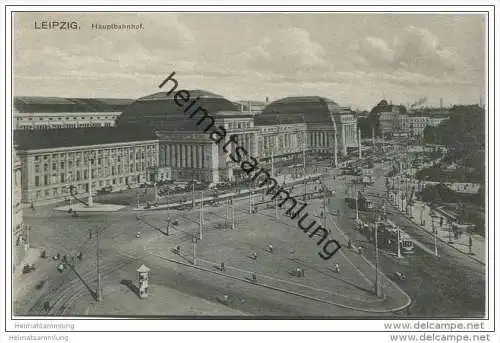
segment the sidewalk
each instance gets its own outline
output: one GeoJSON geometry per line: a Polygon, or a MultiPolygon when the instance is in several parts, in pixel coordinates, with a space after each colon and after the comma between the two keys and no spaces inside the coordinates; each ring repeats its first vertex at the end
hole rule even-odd
{"type": "MultiPolygon", "coordinates": [[[[472,246],[469,248],[469,234],[463,234],[457,237],[455,237],[450,224],[443,215],[436,211],[436,217],[434,217],[434,229],[437,230],[437,238],[459,251],[484,264],[485,262],[485,240],[482,236],[474,234],[470,235],[472,246]],[[441,217],[443,224],[441,228],[441,217]]],[[[430,207],[421,201],[415,201],[415,204],[410,209],[411,213],[406,215],[416,224],[421,228],[433,235],[433,227],[430,207]]],[[[392,204],[400,210],[404,215],[404,210],[402,212],[402,205],[405,209],[406,203],[400,197],[396,197],[396,205],[394,202],[394,197],[390,198],[392,204]]]]}

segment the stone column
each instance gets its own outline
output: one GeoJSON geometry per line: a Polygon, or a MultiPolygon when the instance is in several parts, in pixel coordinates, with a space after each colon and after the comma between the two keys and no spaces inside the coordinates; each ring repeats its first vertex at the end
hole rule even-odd
{"type": "Polygon", "coordinates": [[[344,156],[347,155],[346,138],[346,133],[345,126],[344,124],[340,124],[342,125],[342,153],[344,156]]]}
{"type": "Polygon", "coordinates": [[[205,168],[204,158],[203,151],[203,145],[200,145],[198,148],[199,154],[199,158],[200,168],[205,168]]]}
{"type": "Polygon", "coordinates": [[[181,148],[180,144],[176,144],[175,146],[176,152],[176,166],[177,168],[181,168],[182,167],[181,162],[181,148]]]}
{"type": "Polygon", "coordinates": [[[335,128],[334,133],[334,161],[335,167],[338,167],[338,142],[337,131],[335,128]]]}
{"type": "Polygon", "coordinates": [[[186,163],[188,168],[192,168],[193,167],[191,157],[192,159],[191,148],[191,144],[187,144],[186,147],[187,152],[186,157],[186,163]]]}

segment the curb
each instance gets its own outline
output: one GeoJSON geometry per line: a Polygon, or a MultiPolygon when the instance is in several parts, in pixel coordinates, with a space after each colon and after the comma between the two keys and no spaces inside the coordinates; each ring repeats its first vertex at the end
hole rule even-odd
{"type": "MultiPolygon", "coordinates": [[[[439,240],[444,243],[448,246],[468,257],[477,262],[485,266],[485,262],[484,262],[473,256],[457,248],[452,244],[450,244],[445,240],[444,240],[440,237],[435,237],[439,240]]],[[[430,232],[416,223],[409,217],[405,214],[401,213],[402,215],[415,225],[421,230],[430,235],[434,237],[434,235],[430,232]]],[[[399,211],[399,209],[395,205],[390,202],[391,205],[399,211]]]]}
{"type": "Polygon", "coordinates": [[[255,283],[243,278],[236,277],[194,265],[187,263],[173,260],[169,258],[155,254],[151,254],[151,255],[173,263],[175,263],[203,271],[222,276],[244,282],[250,284],[274,290],[293,295],[312,300],[319,302],[328,304],[356,311],[368,313],[391,313],[398,312],[408,307],[411,303],[411,297],[409,303],[394,309],[380,310],[371,310],[360,308],[358,308],[346,305],[328,301],[302,294],[272,286],[261,283],[255,283]]]}

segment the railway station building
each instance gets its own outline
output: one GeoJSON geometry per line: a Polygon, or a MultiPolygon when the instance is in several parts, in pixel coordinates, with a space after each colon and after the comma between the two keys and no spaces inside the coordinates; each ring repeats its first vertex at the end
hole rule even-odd
{"type": "MultiPolygon", "coordinates": [[[[70,184],[79,193],[88,192],[89,175],[87,161],[91,160],[91,179],[93,191],[109,186],[118,189],[125,187],[134,187],[142,183],[169,179],[183,181],[198,180],[213,184],[236,181],[248,177],[241,169],[240,164],[234,163],[223,149],[224,143],[216,144],[198,123],[199,117],[190,118],[175,101],[173,93],[160,92],[137,99],[127,106],[116,116],[115,127],[65,128],[30,130],[16,130],[14,137],[22,163],[23,182],[22,189],[23,203],[68,197],[70,184]]],[[[347,155],[350,149],[357,149],[357,124],[353,114],[330,99],[314,96],[284,98],[270,103],[261,111],[246,111],[238,104],[230,101],[219,95],[201,90],[189,90],[190,97],[213,118],[213,124],[226,130],[226,142],[231,135],[236,135],[239,144],[267,170],[303,164],[303,156],[323,155],[331,158],[332,162],[347,155]]]]}

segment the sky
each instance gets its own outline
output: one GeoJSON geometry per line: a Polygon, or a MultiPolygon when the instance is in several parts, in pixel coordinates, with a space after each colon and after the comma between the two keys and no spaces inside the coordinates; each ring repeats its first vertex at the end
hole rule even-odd
{"type": "Polygon", "coordinates": [[[180,89],[202,89],[219,94],[231,100],[275,100],[288,96],[318,95],[330,98],[342,106],[369,109],[383,98],[396,104],[411,104],[425,97],[430,105],[437,105],[442,97],[444,105],[477,103],[484,93],[485,75],[485,16],[477,14],[276,13],[15,13],[13,20],[13,93],[17,96],[36,96],[136,98],[160,91],[158,85],[174,70],[180,89]],[[77,21],[79,30],[37,30],[43,21],[77,21]],[[92,29],[92,24],[114,24],[142,24],[144,29],[109,31],[92,29]]]}

